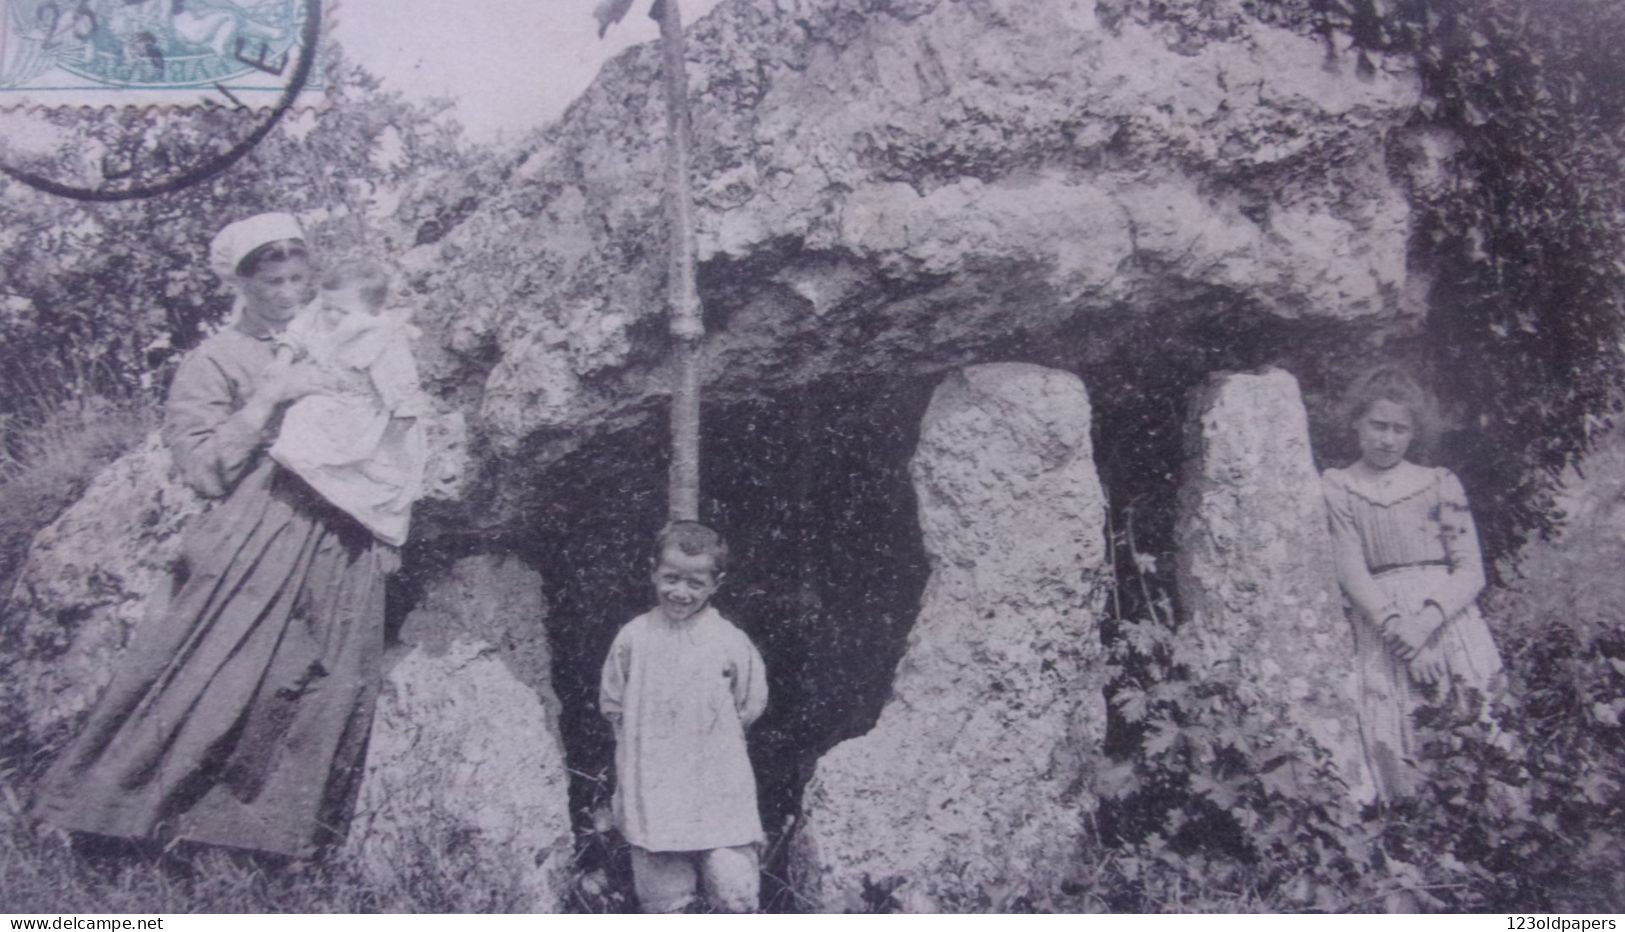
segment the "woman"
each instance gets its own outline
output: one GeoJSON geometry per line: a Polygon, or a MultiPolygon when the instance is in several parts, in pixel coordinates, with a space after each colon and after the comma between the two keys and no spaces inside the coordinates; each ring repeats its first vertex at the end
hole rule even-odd
{"type": "Polygon", "coordinates": [[[1360,727],[1366,762],[1381,798],[1392,799],[1413,791],[1419,775],[1412,715],[1436,683],[1444,691],[1461,685],[1488,692],[1501,674],[1501,658],[1474,600],[1486,583],[1475,526],[1460,482],[1448,469],[1423,467],[1404,458],[1430,421],[1428,398],[1416,382],[1398,368],[1384,365],[1367,374],[1351,391],[1348,407],[1361,458],[1346,469],[1328,469],[1322,476],[1341,585],[1353,607],[1360,700],[1360,727]]]}
{"type": "Polygon", "coordinates": [[[236,320],[194,350],[179,367],[170,391],[163,432],[181,478],[202,495],[222,499],[189,530],[183,545],[183,580],[171,600],[157,600],[80,734],[47,774],[35,807],[40,818],[63,828],[119,837],[193,841],[305,858],[343,836],[368,734],[383,649],[384,577],[396,564],[397,554],[266,456],[286,404],[323,388],[314,368],[273,358],[274,339],[309,297],[312,267],[301,229],[288,214],[265,214],[225,227],[212,243],[211,266],[238,291],[236,320]]]}

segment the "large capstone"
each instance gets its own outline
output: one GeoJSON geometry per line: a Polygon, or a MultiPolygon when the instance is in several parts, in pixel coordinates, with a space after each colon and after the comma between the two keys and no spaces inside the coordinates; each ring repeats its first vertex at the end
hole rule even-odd
{"type": "Polygon", "coordinates": [[[1306,415],[1296,379],[1286,371],[1271,369],[1255,374],[1223,374],[1210,379],[1198,395],[1185,436],[1190,447],[1179,497],[1177,586],[1183,613],[1183,632],[1197,649],[1196,675],[1222,676],[1247,687],[1260,698],[1253,727],[1277,737],[1284,749],[1302,751],[1300,734],[1327,750],[1354,798],[1367,798],[1372,786],[1363,768],[1358,727],[1353,632],[1343,610],[1320,483],[1312,458],[1306,415]]]}
{"type": "MultiPolygon", "coordinates": [[[[699,289],[706,308],[705,397],[710,404],[756,399],[766,385],[782,390],[880,376],[933,378],[962,365],[1015,356],[1054,364],[1057,338],[1084,333],[1093,354],[1137,353],[1121,325],[1148,321],[1173,334],[1222,308],[1227,312],[1364,329],[1412,329],[1422,320],[1424,283],[1407,265],[1413,221],[1394,140],[1415,120],[1420,84],[1411,58],[1371,54],[1372,70],[1358,76],[1352,55],[1329,54],[1324,34],[1252,0],[1195,3],[904,0],[728,0],[694,23],[688,35],[699,289]]],[[[530,477],[608,432],[649,428],[665,397],[663,162],[665,127],[654,44],[618,55],[558,123],[523,144],[524,156],[495,191],[468,189],[469,210],[425,221],[408,259],[434,379],[458,385],[495,468],[475,518],[524,526],[534,519],[530,477]]],[[[457,187],[461,179],[424,178],[417,184],[457,187]]]]}
{"type": "Polygon", "coordinates": [[[540,575],[512,556],[480,555],[460,559],[437,578],[404,622],[397,659],[384,682],[371,734],[365,772],[346,851],[382,889],[439,884],[450,890],[491,890],[511,899],[461,904],[469,907],[555,912],[563,906],[563,871],[568,862],[572,837],[567,800],[568,779],[558,725],[559,704],[550,684],[550,662],[543,622],[546,612],[540,575]]]}
{"type": "Polygon", "coordinates": [[[1056,892],[1077,860],[1085,816],[1094,803],[1086,788],[1106,730],[1098,622],[1104,554],[1104,501],[1092,458],[1089,400],[1081,382],[1072,375],[1022,363],[973,366],[950,376],[933,396],[911,466],[922,530],[932,569],[916,624],[896,673],[892,696],[871,732],[838,745],[820,760],[804,795],[804,817],[792,845],[793,884],[815,909],[834,911],[889,905],[911,910],[1006,908],[1056,892]]]}

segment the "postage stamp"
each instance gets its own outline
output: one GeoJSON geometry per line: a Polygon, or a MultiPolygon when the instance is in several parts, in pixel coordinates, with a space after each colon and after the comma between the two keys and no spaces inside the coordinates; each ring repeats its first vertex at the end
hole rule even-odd
{"type": "Polygon", "coordinates": [[[0,0],[0,174],[48,193],[85,200],[112,201],[161,195],[216,177],[252,150],[284,116],[326,101],[330,0],[47,0],[0,0]],[[107,113],[126,113],[128,118],[107,119],[107,113]]]}
{"type": "Polygon", "coordinates": [[[275,106],[294,88],[300,97],[318,97],[326,86],[322,47],[322,4],[316,0],[0,0],[0,108],[32,107],[194,105],[210,101],[227,106],[275,106]]]}

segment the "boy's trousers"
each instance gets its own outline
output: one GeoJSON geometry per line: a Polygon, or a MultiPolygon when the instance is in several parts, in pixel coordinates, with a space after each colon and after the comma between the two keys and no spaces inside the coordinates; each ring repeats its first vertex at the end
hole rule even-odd
{"type": "Polygon", "coordinates": [[[646,913],[666,913],[680,911],[692,902],[701,887],[712,908],[722,912],[738,913],[755,912],[759,907],[759,867],[757,845],[751,845],[696,851],[671,851],[651,852],[635,846],[630,847],[634,884],[641,910],[646,913]]]}

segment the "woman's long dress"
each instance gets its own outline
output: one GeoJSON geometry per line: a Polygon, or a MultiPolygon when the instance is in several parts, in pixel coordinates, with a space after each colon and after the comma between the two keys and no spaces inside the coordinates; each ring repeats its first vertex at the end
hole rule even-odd
{"type": "Polygon", "coordinates": [[[154,599],[152,613],[135,631],[111,683],[80,732],[48,772],[35,805],[38,816],[67,829],[132,838],[181,839],[303,857],[344,836],[368,737],[383,648],[384,583],[394,554],[263,453],[276,424],[262,429],[239,415],[272,359],[273,343],[231,327],[206,341],[180,365],[170,393],[163,433],[181,477],[202,495],[225,498],[190,528],[183,546],[184,580],[171,599],[154,599]]]}
{"type": "MultiPolygon", "coordinates": [[[[1359,548],[1372,579],[1393,609],[1408,617],[1433,601],[1447,620],[1428,644],[1438,646],[1455,683],[1490,691],[1502,668],[1500,655],[1475,601],[1482,584],[1482,556],[1464,490],[1451,471],[1436,467],[1420,481],[1385,497],[1361,485],[1344,470],[1329,469],[1322,475],[1332,534],[1339,545],[1359,548]]],[[[1428,699],[1427,688],[1412,679],[1408,663],[1395,656],[1382,638],[1381,619],[1372,619],[1356,608],[1352,611],[1358,673],[1360,730],[1367,765],[1383,798],[1391,799],[1413,791],[1420,773],[1412,715],[1428,699]]]]}

